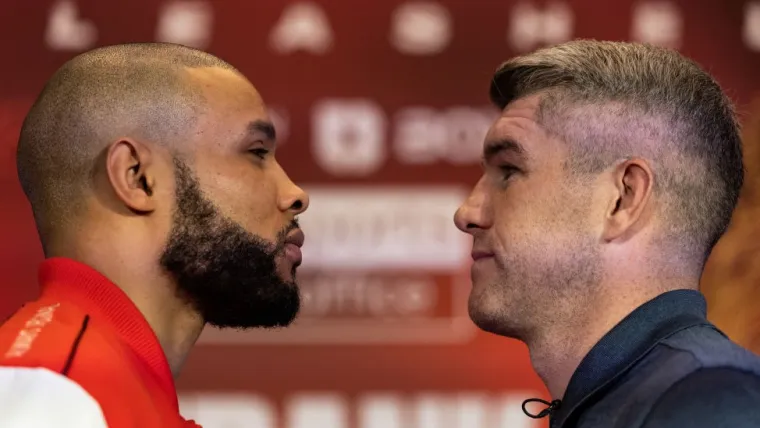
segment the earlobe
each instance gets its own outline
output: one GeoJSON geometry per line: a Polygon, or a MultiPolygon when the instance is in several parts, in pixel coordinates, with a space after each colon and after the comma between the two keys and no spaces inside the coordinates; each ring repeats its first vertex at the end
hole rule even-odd
{"type": "Polygon", "coordinates": [[[106,171],[109,182],[116,196],[127,208],[137,213],[149,213],[155,209],[153,197],[154,180],[151,170],[153,157],[149,148],[145,145],[131,139],[123,138],[110,145],[106,155],[106,171]]]}
{"type": "Polygon", "coordinates": [[[611,201],[606,218],[603,239],[608,242],[617,239],[626,238],[641,229],[648,220],[648,209],[652,191],[654,178],[651,168],[646,160],[636,158],[625,161],[618,165],[612,173],[615,187],[614,197],[611,201]]]}

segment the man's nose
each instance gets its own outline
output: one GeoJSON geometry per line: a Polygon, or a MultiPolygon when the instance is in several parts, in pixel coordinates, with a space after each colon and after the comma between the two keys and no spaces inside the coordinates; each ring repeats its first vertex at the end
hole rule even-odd
{"type": "Polygon", "coordinates": [[[309,197],[307,193],[293,182],[283,171],[284,180],[281,185],[283,190],[281,192],[278,203],[278,208],[283,212],[287,211],[291,212],[294,216],[298,215],[306,211],[309,205],[309,197]]]}
{"type": "Polygon", "coordinates": [[[301,214],[309,207],[309,196],[304,190],[294,184],[293,186],[281,200],[280,207],[281,211],[288,211],[292,212],[294,216],[301,214]]]}
{"type": "Polygon", "coordinates": [[[454,221],[458,229],[465,233],[472,234],[481,229],[488,229],[491,225],[491,220],[488,211],[488,198],[484,188],[485,182],[483,177],[478,182],[468,197],[464,202],[457,210],[454,217],[454,221]]]}

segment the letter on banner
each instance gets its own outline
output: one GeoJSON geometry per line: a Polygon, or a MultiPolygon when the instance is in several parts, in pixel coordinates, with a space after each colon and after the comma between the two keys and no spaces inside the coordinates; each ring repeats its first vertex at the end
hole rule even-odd
{"type": "Polygon", "coordinates": [[[333,33],[326,14],[315,2],[300,2],[287,7],[276,25],[270,34],[269,41],[270,47],[277,53],[286,54],[301,50],[315,54],[324,54],[330,49],[333,43],[333,33]]]}
{"type": "Polygon", "coordinates": [[[213,25],[213,8],[207,1],[175,1],[165,5],[160,12],[156,35],[157,41],[180,44],[201,49],[207,48],[211,40],[213,25]]]}
{"type": "Polygon", "coordinates": [[[400,5],[392,14],[390,41],[399,52],[411,55],[433,55],[442,52],[449,44],[452,38],[452,18],[448,10],[440,4],[435,2],[411,2],[400,5]]]}
{"type": "Polygon", "coordinates": [[[683,27],[683,20],[681,12],[676,5],[671,2],[661,1],[656,2],[651,2],[641,3],[635,6],[633,16],[632,40],[676,49],[680,47],[682,39],[683,27]]]}
{"type": "Polygon", "coordinates": [[[498,428],[537,428],[542,425],[540,421],[526,417],[522,410],[522,403],[525,397],[531,397],[538,396],[536,392],[529,392],[525,393],[515,392],[504,395],[499,401],[497,407],[499,414],[497,418],[498,423],[491,426],[498,428]]]}
{"type": "Polygon", "coordinates": [[[272,403],[262,397],[250,394],[228,394],[202,393],[204,394],[181,395],[179,399],[180,409],[184,417],[191,419],[203,426],[233,428],[246,428],[250,427],[265,428],[274,428],[278,426],[276,416],[276,409],[272,403]]]}
{"type": "Polygon", "coordinates": [[[403,411],[404,404],[398,395],[390,394],[371,394],[361,398],[357,410],[358,426],[361,428],[404,428],[406,424],[403,423],[403,411]]]}
{"type": "Polygon", "coordinates": [[[316,162],[326,171],[337,176],[365,176],[376,172],[384,163],[386,155],[385,141],[386,121],[384,113],[378,105],[367,99],[357,100],[326,100],[315,105],[313,112],[313,144],[312,148],[316,162]]]}
{"type": "Polygon", "coordinates": [[[511,15],[508,36],[508,40],[514,49],[521,51],[528,51],[544,44],[556,44],[571,40],[573,35],[574,15],[569,6],[564,2],[551,2],[542,10],[530,2],[522,1],[514,7],[511,15]]]}
{"type": "Polygon", "coordinates": [[[745,9],[743,28],[743,38],[748,48],[754,51],[760,51],[760,2],[755,1],[746,4],[745,9]]]}
{"type": "Polygon", "coordinates": [[[341,428],[348,428],[349,405],[344,398],[339,395],[331,394],[303,394],[290,399],[286,406],[286,420],[285,428],[316,428],[320,427],[341,428]]]}
{"type": "Polygon", "coordinates": [[[62,0],[53,4],[48,16],[48,20],[45,32],[45,39],[47,46],[54,50],[67,51],[83,51],[93,47],[97,39],[98,31],[92,22],[80,18],[78,9],[74,1],[62,0]]]}
{"type": "Polygon", "coordinates": [[[415,428],[435,428],[444,426],[454,428],[488,428],[489,401],[487,397],[470,395],[453,396],[430,394],[426,394],[418,397],[415,404],[413,414],[414,414],[415,428]]]}

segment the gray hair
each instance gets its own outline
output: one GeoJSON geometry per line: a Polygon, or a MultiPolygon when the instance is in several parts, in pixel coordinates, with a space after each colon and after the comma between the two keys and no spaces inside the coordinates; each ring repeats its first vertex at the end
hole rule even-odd
{"type": "Polygon", "coordinates": [[[739,124],[731,102],[714,79],[693,61],[670,49],[635,43],[575,40],[511,59],[498,68],[491,83],[490,98],[495,105],[502,109],[516,99],[535,94],[542,95],[536,119],[548,133],[559,137],[569,144],[568,171],[579,174],[596,174],[625,158],[640,157],[648,160],[655,174],[654,189],[665,219],[663,240],[704,261],[717,241],[726,230],[737,202],[744,178],[739,124]]]}

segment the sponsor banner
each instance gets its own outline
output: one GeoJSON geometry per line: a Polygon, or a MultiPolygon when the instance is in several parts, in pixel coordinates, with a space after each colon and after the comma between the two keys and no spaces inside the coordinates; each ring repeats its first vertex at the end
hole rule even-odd
{"type": "Polygon", "coordinates": [[[305,269],[414,269],[459,272],[468,259],[471,248],[471,239],[453,226],[453,215],[468,193],[466,187],[462,186],[345,186],[303,186],[310,198],[310,208],[298,219],[308,238],[303,248],[305,269]]]}

